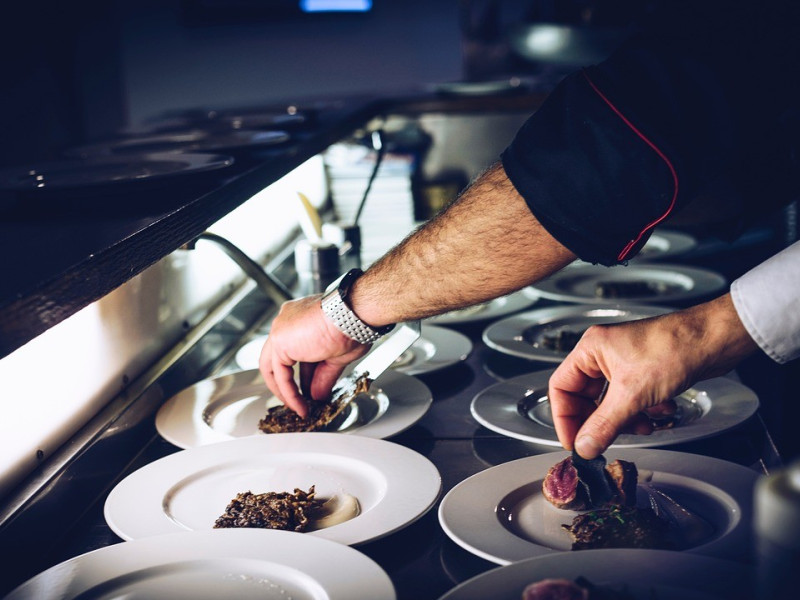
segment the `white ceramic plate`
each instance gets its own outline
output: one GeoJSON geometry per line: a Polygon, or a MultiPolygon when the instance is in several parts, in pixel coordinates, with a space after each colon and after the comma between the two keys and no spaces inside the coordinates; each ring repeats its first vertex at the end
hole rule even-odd
{"type": "MultiPolygon", "coordinates": [[[[536,556],[570,550],[572,541],[560,525],[571,523],[577,512],[558,509],[543,498],[542,482],[549,468],[570,454],[566,452],[554,452],[516,460],[490,468],[465,480],[452,489],[443,499],[439,509],[439,521],[447,535],[458,545],[482,558],[500,564],[506,564],[536,556]]],[[[683,552],[729,558],[746,556],[750,548],[750,529],[752,525],[752,494],[758,473],[734,463],[698,455],[660,450],[609,450],[604,454],[609,462],[618,458],[634,462],[640,470],[653,470],[651,486],[667,493],[679,503],[707,521],[714,527],[714,533],[683,552]]]]}
{"type": "Polygon", "coordinates": [[[442,325],[473,322],[501,317],[524,309],[532,305],[539,299],[539,295],[530,288],[524,288],[523,290],[480,304],[428,318],[425,322],[442,325]]]}
{"type": "MultiPolygon", "coordinates": [[[[267,407],[280,403],[265,386],[258,369],[233,373],[202,381],[183,390],[164,403],[156,415],[156,427],[161,436],[175,445],[184,449],[249,436],[267,436],[258,430],[258,422],[265,416],[267,407]]],[[[343,421],[339,432],[383,439],[396,434],[412,426],[426,413],[432,402],[432,396],[428,387],[418,379],[402,373],[387,370],[372,385],[369,393],[352,400],[349,416],[343,421]]]]}
{"type": "Polygon", "coordinates": [[[155,181],[206,172],[228,167],[234,163],[231,157],[217,154],[187,153],[179,155],[167,153],[151,153],[130,157],[105,156],[88,159],[65,159],[0,169],[0,189],[21,192],[42,192],[87,189],[100,189],[139,185],[155,181]]]}
{"type": "Polygon", "coordinates": [[[290,140],[290,135],[283,131],[233,130],[216,132],[200,129],[187,131],[126,137],[115,140],[82,146],[70,149],[64,153],[68,156],[82,158],[113,155],[126,156],[154,153],[197,152],[195,153],[231,151],[247,148],[266,147],[284,143],[290,140]]]}
{"type": "Polygon", "coordinates": [[[657,230],[650,237],[645,244],[642,249],[633,260],[639,261],[662,260],[684,254],[697,247],[697,241],[693,236],[679,231],[657,230]]]}
{"type": "Polygon", "coordinates": [[[235,355],[235,362],[241,369],[248,370],[257,369],[261,351],[269,335],[263,335],[249,341],[238,350],[235,355]]]}
{"type": "Polygon", "coordinates": [[[643,305],[603,306],[582,304],[551,307],[519,313],[496,322],[485,329],[482,337],[487,346],[503,353],[527,359],[548,362],[561,362],[569,353],[547,346],[547,339],[565,332],[569,334],[582,334],[590,325],[625,322],[664,314],[675,310],[671,308],[643,305]]]}
{"type": "Polygon", "coordinates": [[[433,85],[433,89],[437,92],[446,95],[469,96],[479,96],[518,92],[528,88],[517,78],[504,79],[506,80],[441,82],[433,85]]]}
{"type": "Polygon", "coordinates": [[[153,462],[130,474],[113,489],[106,500],[104,512],[109,527],[122,538],[128,540],[181,531],[205,531],[211,529],[230,501],[239,493],[250,491],[256,493],[292,491],[296,488],[307,490],[314,484],[319,499],[350,494],[358,500],[360,512],[356,517],[334,526],[305,533],[349,545],[369,542],[386,536],[417,520],[433,506],[441,491],[441,478],[435,466],[421,454],[392,442],[359,436],[346,436],[333,433],[313,432],[309,433],[286,433],[244,438],[181,451],[153,462]]]}
{"type": "MultiPolygon", "coordinates": [[[[393,370],[410,375],[416,375],[436,371],[453,365],[466,359],[472,350],[473,346],[469,338],[459,332],[446,328],[423,323],[420,337],[392,366],[393,370]]],[[[250,369],[257,368],[259,356],[267,336],[263,336],[246,343],[236,354],[235,359],[237,364],[244,369],[250,369]]]]}
{"type": "Polygon", "coordinates": [[[396,598],[390,578],[374,561],[352,548],[326,540],[292,532],[246,529],[229,529],[204,532],[184,532],[111,545],[73,558],[44,571],[16,589],[6,598],[17,600],[35,598],[40,600],[166,598],[177,600],[217,600],[225,598],[271,600],[316,600],[321,598],[342,600],[396,598]],[[358,576],[343,577],[342,573],[352,573],[358,576]]]}
{"type": "Polygon", "coordinates": [[[574,580],[582,576],[593,584],[626,591],[636,600],[741,600],[752,597],[752,570],[741,563],[709,557],[662,550],[628,549],[603,549],[552,554],[528,559],[494,569],[468,580],[442,596],[439,600],[520,600],[525,586],[549,578],[574,580]]]}
{"type": "Polygon", "coordinates": [[[542,297],[557,301],[600,304],[629,304],[683,302],[708,296],[724,290],[728,282],[722,275],[710,270],[680,265],[643,263],[611,267],[592,265],[564,269],[531,286],[542,297]],[[645,283],[663,288],[654,293],[632,295],[628,297],[610,298],[597,297],[596,292],[597,285],[605,283],[645,283]]]}
{"type": "MultiPolygon", "coordinates": [[[[663,230],[657,230],[650,236],[640,252],[630,260],[636,262],[660,261],[678,256],[686,253],[695,248],[698,242],[693,236],[682,232],[663,230]]],[[[592,264],[581,260],[577,260],[569,264],[568,267],[587,266],[592,264]]]]}
{"type": "MultiPolygon", "coordinates": [[[[676,398],[679,409],[674,427],[655,431],[649,435],[622,434],[617,437],[611,448],[642,448],[666,446],[708,438],[728,430],[742,423],[753,415],[759,406],[759,400],[755,393],[744,385],[726,377],[721,377],[699,382],[676,398]]],[[[471,413],[480,424],[496,432],[514,438],[547,446],[561,447],[554,429],[547,396],[549,379],[554,370],[548,369],[518,376],[491,386],[476,395],[471,404],[471,413]]]]}

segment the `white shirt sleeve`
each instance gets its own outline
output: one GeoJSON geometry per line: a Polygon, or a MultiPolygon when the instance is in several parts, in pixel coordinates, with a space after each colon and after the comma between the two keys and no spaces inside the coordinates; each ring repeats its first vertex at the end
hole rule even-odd
{"type": "Polygon", "coordinates": [[[749,334],[764,352],[778,363],[785,363],[800,356],[800,241],[795,243],[749,271],[733,282],[730,289],[733,302],[738,314],[749,334]]]}

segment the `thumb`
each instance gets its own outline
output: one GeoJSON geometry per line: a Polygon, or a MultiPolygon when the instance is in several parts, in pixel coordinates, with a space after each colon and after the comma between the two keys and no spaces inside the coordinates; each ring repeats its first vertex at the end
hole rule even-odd
{"type": "Polygon", "coordinates": [[[588,459],[595,458],[607,450],[617,436],[621,432],[632,415],[625,409],[623,404],[614,396],[613,384],[611,384],[604,400],[586,420],[577,433],[574,445],[575,451],[582,457],[588,459]]]}

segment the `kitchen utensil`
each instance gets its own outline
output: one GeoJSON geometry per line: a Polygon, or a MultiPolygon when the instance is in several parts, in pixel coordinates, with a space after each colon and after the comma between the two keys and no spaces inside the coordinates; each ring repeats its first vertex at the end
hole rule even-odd
{"type": "Polygon", "coordinates": [[[299,219],[300,225],[306,238],[315,243],[320,244],[324,243],[322,232],[322,222],[319,214],[306,195],[298,191],[298,196],[300,200],[301,210],[299,219]]]}
{"type": "Polygon", "coordinates": [[[355,216],[353,223],[357,225],[373,183],[376,177],[386,151],[382,130],[377,130],[372,133],[371,139],[373,147],[377,152],[374,166],[355,216]]]}
{"type": "Polygon", "coordinates": [[[395,332],[384,341],[375,347],[366,357],[357,364],[349,374],[340,378],[333,387],[333,398],[342,397],[344,405],[348,404],[355,396],[358,382],[363,377],[367,377],[370,381],[374,381],[387,369],[420,337],[421,329],[420,320],[401,323],[395,332]]]}
{"type": "Polygon", "coordinates": [[[647,495],[649,505],[655,514],[668,522],[676,529],[680,531],[685,545],[690,547],[710,537],[714,533],[714,528],[710,523],[681,504],[671,496],[662,490],[652,486],[651,482],[654,474],[652,470],[641,468],[638,472],[638,484],[647,495]]]}

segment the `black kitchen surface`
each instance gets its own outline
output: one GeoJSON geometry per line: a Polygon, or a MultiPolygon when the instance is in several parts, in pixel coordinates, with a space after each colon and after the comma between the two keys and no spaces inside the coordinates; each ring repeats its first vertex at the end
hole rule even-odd
{"type": "Polygon", "coordinates": [[[360,96],[303,101],[298,106],[315,116],[306,126],[289,130],[290,140],[273,146],[247,148],[233,153],[233,165],[173,178],[151,178],[119,185],[89,186],[49,191],[46,185],[21,191],[14,185],[4,187],[0,176],[0,247],[2,279],[0,283],[0,357],[5,356],[34,337],[104,295],[176,249],[189,242],[229,212],[297,166],[347,136],[374,117],[389,114],[418,114],[423,111],[459,112],[517,110],[536,110],[546,94],[538,89],[508,97],[478,97],[446,98],[426,90],[413,90],[393,98],[360,96]]]}
{"type": "MultiPolygon", "coordinates": [[[[154,418],[160,405],[180,389],[196,381],[230,369],[236,349],[242,345],[245,327],[263,318],[257,312],[267,304],[255,291],[240,309],[236,319],[229,319],[204,337],[199,345],[117,418],[114,425],[95,441],[61,476],[0,533],[0,546],[17,549],[6,561],[1,592],[6,591],[44,569],[82,553],[122,541],[103,520],[103,504],[110,489],[127,474],[155,460],[180,450],[155,433],[154,418]]],[[[504,356],[485,346],[480,337],[485,321],[454,327],[467,335],[475,345],[467,360],[438,371],[417,376],[430,388],[434,399],[429,411],[415,425],[389,440],[419,452],[435,465],[442,476],[442,492],[435,506],[415,522],[387,537],[355,547],[382,566],[391,578],[400,600],[424,600],[438,598],[458,583],[497,566],[466,551],[449,539],[438,523],[437,510],[442,497],[463,480],[492,466],[553,450],[497,434],[477,424],[468,410],[474,395],[504,378],[553,366],[504,356]]],[[[664,449],[695,453],[731,461],[763,474],[782,463],[759,413],[739,427],[714,438],[664,449]]]]}

